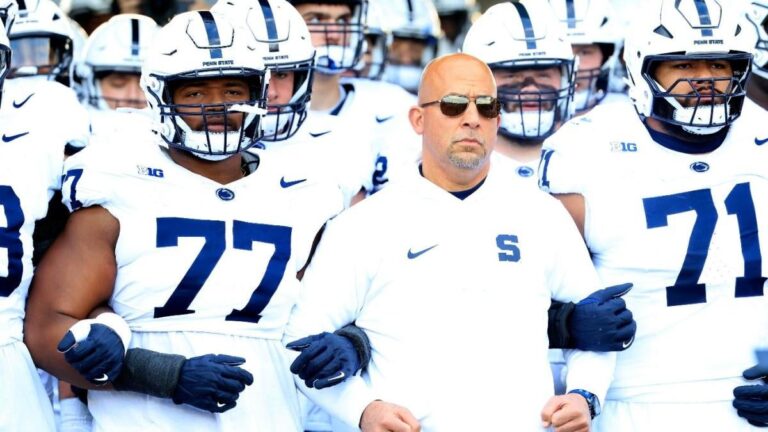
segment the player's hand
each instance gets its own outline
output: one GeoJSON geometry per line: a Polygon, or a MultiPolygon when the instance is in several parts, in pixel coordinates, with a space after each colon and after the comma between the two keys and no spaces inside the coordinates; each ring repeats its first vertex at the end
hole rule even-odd
{"type": "Polygon", "coordinates": [[[544,407],[541,413],[542,427],[553,427],[556,432],[589,432],[591,423],[591,417],[588,404],[585,398],[578,394],[573,393],[564,395],[555,396],[550,399],[544,407]]]}
{"type": "Polygon", "coordinates": [[[182,368],[178,383],[172,399],[174,403],[190,405],[200,409],[214,413],[222,413],[236,406],[236,401],[246,385],[253,384],[253,375],[239,366],[245,363],[245,358],[223,355],[218,355],[208,354],[186,360],[182,368]]]}
{"type": "Polygon", "coordinates": [[[320,389],[332,386],[342,382],[359,371],[361,367],[358,354],[352,342],[347,337],[325,332],[320,334],[309,336],[289,343],[285,347],[302,353],[293,362],[290,367],[291,372],[298,375],[304,381],[307,387],[320,389]]]}
{"type": "Polygon", "coordinates": [[[734,389],[735,400],[733,401],[733,405],[736,409],[738,415],[744,418],[751,424],[758,427],[768,427],[768,385],[765,384],[768,377],[768,365],[759,364],[744,371],[743,374],[744,378],[750,380],[763,380],[761,384],[739,386],[734,389]]]}
{"type": "Polygon", "coordinates": [[[569,319],[569,328],[573,347],[580,350],[604,352],[609,351],[621,351],[627,349],[633,343],[636,330],[636,323],[631,312],[626,307],[625,301],[621,297],[629,291],[633,286],[630,282],[596,291],[583,300],[577,303],[569,319]]]}
{"type": "Polygon", "coordinates": [[[421,428],[418,421],[408,409],[394,404],[382,401],[372,401],[365,409],[362,415],[359,426],[362,432],[420,432],[421,428]]]}
{"type": "Polygon", "coordinates": [[[122,340],[116,331],[104,324],[96,323],[91,320],[81,320],[70,328],[58,344],[57,350],[64,354],[65,359],[76,371],[90,382],[97,385],[103,385],[115,379],[119,374],[122,368],[125,355],[125,348],[122,340]]]}

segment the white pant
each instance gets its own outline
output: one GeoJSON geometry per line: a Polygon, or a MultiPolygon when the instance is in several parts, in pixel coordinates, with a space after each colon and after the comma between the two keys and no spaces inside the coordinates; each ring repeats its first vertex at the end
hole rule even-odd
{"type": "Polygon", "coordinates": [[[27,431],[56,432],[51,403],[40,381],[39,376],[26,347],[22,342],[17,341],[0,346],[0,431],[6,432],[27,431]]]}
{"type": "Polygon", "coordinates": [[[711,431],[726,432],[762,431],[765,429],[752,426],[745,420],[737,415],[736,411],[732,406],[732,401],[726,401],[690,403],[665,403],[625,402],[609,400],[604,403],[602,413],[593,422],[593,432],[676,432],[699,431],[707,432],[711,431]]]}

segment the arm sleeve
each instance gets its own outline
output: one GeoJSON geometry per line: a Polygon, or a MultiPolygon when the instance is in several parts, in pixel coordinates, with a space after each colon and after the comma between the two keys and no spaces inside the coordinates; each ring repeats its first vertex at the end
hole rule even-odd
{"type": "MultiPolygon", "coordinates": [[[[284,337],[284,343],[326,331],[331,332],[355,321],[363,303],[370,279],[365,268],[365,252],[359,245],[365,241],[357,242],[363,230],[357,232],[349,222],[348,214],[343,214],[328,224],[314,256],[303,278],[300,297],[291,314],[284,337]]],[[[370,402],[377,399],[365,379],[355,375],[339,385],[320,390],[308,388],[298,376],[294,376],[297,387],[313,402],[335,417],[352,427],[358,427],[361,414],[370,402]]],[[[291,358],[297,357],[299,353],[288,351],[291,358]]]]}

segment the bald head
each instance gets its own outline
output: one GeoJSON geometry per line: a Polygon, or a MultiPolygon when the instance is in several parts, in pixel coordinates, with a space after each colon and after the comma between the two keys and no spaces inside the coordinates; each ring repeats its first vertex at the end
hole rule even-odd
{"type": "Polygon", "coordinates": [[[457,83],[470,80],[474,82],[487,80],[486,84],[490,84],[493,88],[492,96],[496,96],[496,87],[493,73],[485,63],[476,57],[463,53],[453,53],[436,58],[427,65],[423,71],[418,93],[419,104],[438,99],[443,96],[450,83],[457,83]]]}

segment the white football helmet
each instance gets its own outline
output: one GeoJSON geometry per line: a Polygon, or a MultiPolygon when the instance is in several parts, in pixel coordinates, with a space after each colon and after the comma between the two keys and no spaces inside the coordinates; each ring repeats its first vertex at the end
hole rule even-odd
{"type": "Polygon", "coordinates": [[[316,58],[315,67],[319,73],[330,75],[337,75],[354,68],[360,61],[364,50],[364,32],[366,24],[368,0],[288,0],[292,5],[296,6],[304,4],[322,4],[345,5],[350,8],[351,14],[348,22],[329,23],[325,22],[306,22],[310,32],[314,34],[321,34],[326,42],[316,47],[316,58]]]}
{"type": "MultiPolygon", "coordinates": [[[[82,60],[76,66],[76,74],[84,92],[84,100],[95,108],[108,111],[110,107],[101,91],[100,79],[109,73],[118,72],[140,75],[142,64],[152,41],[159,28],[152,18],[136,14],[122,14],[114,16],[95,29],[86,43],[82,60]]],[[[137,105],[132,101],[114,101],[121,105],[137,105]]]]}
{"type": "Polygon", "coordinates": [[[574,105],[577,113],[586,112],[598,104],[605,97],[610,87],[609,79],[613,76],[613,69],[621,66],[619,60],[622,43],[622,38],[618,33],[616,18],[612,6],[608,0],[549,0],[558,20],[572,45],[597,45],[602,53],[603,60],[600,66],[589,69],[584,69],[584,63],[580,61],[580,67],[577,73],[577,86],[574,98],[574,105]]]}
{"type": "Polygon", "coordinates": [[[756,32],[757,38],[757,42],[753,51],[754,57],[752,67],[752,72],[763,79],[768,80],[768,0],[753,0],[749,6],[746,15],[749,22],[756,32]]]}
{"type": "Polygon", "coordinates": [[[358,77],[376,80],[380,80],[386,67],[388,52],[392,42],[392,33],[383,15],[385,13],[383,9],[382,3],[390,0],[369,0],[368,7],[368,14],[365,32],[365,53],[367,57],[362,59],[355,68],[358,77]]]}
{"type": "Polygon", "coordinates": [[[30,0],[19,4],[19,13],[10,31],[9,36],[13,53],[12,64],[9,78],[33,77],[57,81],[72,88],[72,76],[74,49],[73,36],[73,29],[68,18],[58,6],[50,0],[30,0]]]}
{"type": "Polygon", "coordinates": [[[740,116],[745,96],[745,86],[750,67],[752,46],[749,32],[740,25],[744,11],[737,3],[712,0],[654,0],[646,2],[643,13],[635,22],[635,26],[626,35],[624,57],[628,72],[629,94],[640,116],[655,118],[669,125],[682,127],[684,131],[694,134],[713,134],[728,125],[740,116]],[[693,77],[678,80],[666,89],[654,78],[654,70],[665,61],[716,60],[728,61],[733,69],[733,76],[721,78],[707,78],[693,77]],[[723,94],[715,97],[703,95],[694,87],[704,85],[713,89],[715,85],[726,81],[729,85],[723,94]],[[678,99],[689,101],[692,106],[683,106],[678,99]]]}
{"type": "Polygon", "coordinates": [[[384,80],[398,85],[411,92],[416,93],[423,69],[437,54],[437,43],[441,33],[439,19],[434,4],[429,0],[388,0],[381,3],[384,10],[383,14],[392,33],[393,41],[388,54],[387,65],[383,78],[384,80]],[[424,46],[419,58],[398,58],[398,45],[412,43],[424,46]]]}
{"type": "Polygon", "coordinates": [[[308,28],[303,18],[293,6],[284,0],[261,0],[257,6],[250,0],[221,0],[210,10],[227,15],[233,23],[244,19],[244,24],[251,34],[256,43],[260,45],[264,63],[273,77],[284,72],[292,72],[294,76],[293,92],[289,102],[281,104],[268,103],[268,111],[262,122],[263,135],[262,141],[277,141],[284,140],[294,135],[306,118],[312,87],[315,51],[308,28]]]}
{"type": "Polygon", "coordinates": [[[556,131],[559,126],[573,115],[572,100],[575,88],[575,72],[576,62],[570,45],[556,20],[549,4],[538,0],[522,0],[516,3],[506,2],[492,6],[471,27],[464,41],[463,51],[486,62],[495,73],[522,73],[533,70],[559,68],[560,78],[559,88],[543,84],[531,78],[509,84],[498,82],[498,95],[502,108],[499,133],[513,140],[540,142],[556,131]]]}
{"type": "Polygon", "coordinates": [[[18,15],[19,6],[16,0],[0,0],[0,19],[6,31],[7,36],[9,34],[13,24],[15,21],[18,15]]]}
{"type": "Polygon", "coordinates": [[[266,91],[269,75],[262,59],[262,55],[243,27],[234,27],[224,15],[207,11],[193,11],[177,15],[159,31],[147,54],[143,68],[140,82],[153,116],[154,129],[169,146],[181,149],[207,160],[223,160],[246,149],[256,143],[261,138],[261,120],[266,111],[266,91]],[[241,78],[248,81],[250,89],[248,100],[237,103],[227,103],[188,105],[176,104],[173,99],[173,87],[185,82],[227,77],[241,78]],[[183,117],[200,116],[205,125],[214,120],[242,114],[243,122],[239,130],[226,130],[222,133],[192,130],[183,117]]]}

